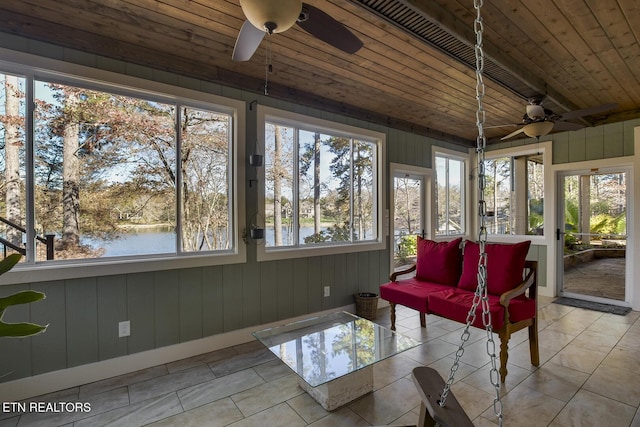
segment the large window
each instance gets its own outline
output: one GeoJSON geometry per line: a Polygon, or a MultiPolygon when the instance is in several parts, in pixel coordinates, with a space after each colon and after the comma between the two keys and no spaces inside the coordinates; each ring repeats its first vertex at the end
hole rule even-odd
{"type": "Polygon", "coordinates": [[[516,156],[510,156],[487,159],[485,164],[486,184],[485,198],[487,213],[487,229],[489,233],[496,234],[523,235],[543,235],[544,171],[543,156],[536,153],[516,156]]]}
{"type": "Polygon", "coordinates": [[[234,171],[234,108],[157,93],[150,94],[123,87],[112,88],[84,81],[57,77],[41,78],[0,72],[0,167],[4,184],[0,189],[0,219],[2,223],[0,242],[6,253],[16,251],[25,254],[27,263],[48,262],[64,259],[79,260],[190,254],[228,254],[236,251],[233,183],[234,171]],[[33,126],[26,125],[32,114],[33,126]]]}
{"type": "Polygon", "coordinates": [[[453,156],[438,153],[435,157],[436,180],[435,184],[437,220],[435,234],[439,236],[461,235],[465,233],[465,163],[463,159],[453,156]]]}
{"type": "Polygon", "coordinates": [[[342,129],[333,130],[313,124],[276,117],[266,117],[264,122],[265,170],[264,216],[265,222],[265,247],[270,248],[304,248],[343,245],[352,245],[367,242],[377,242],[380,238],[378,206],[379,189],[378,170],[382,141],[367,135],[346,132],[342,129]]]}

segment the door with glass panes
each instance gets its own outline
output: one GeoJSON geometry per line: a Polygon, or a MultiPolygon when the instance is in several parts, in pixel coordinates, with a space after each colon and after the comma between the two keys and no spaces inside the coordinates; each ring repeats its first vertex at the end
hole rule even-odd
{"type": "Polygon", "coordinates": [[[620,304],[626,301],[626,256],[628,197],[628,170],[590,170],[566,172],[559,178],[560,211],[556,234],[559,258],[558,269],[558,289],[561,296],[612,304],[620,304]]]}

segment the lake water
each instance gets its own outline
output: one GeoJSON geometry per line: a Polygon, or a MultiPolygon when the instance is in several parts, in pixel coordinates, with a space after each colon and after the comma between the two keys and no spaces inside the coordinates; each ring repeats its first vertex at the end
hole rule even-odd
{"type": "MultiPolygon", "coordinates": [[[[104,248],[105,252],[103,256],[108,257],[172,253],[176,253],[176,237],[175,233],[164,228],[151,228],[147,229],[139,229],[134,233],[123,234],[118,238],[111,240],[107,240],[87,238],[81,239],[81,243],[85,245],[89,245],[95,249],[104,248]]],[[[274,227],[267,227],[265,235],[266,242],[268,246],[272,246],[274,242],[274,227]]],[[[300,232],[301,240],[313,234],[313,227],[301,227],[300,232]]],[[[286,237],[286,230],[283,229],[284,234],[286,237]]]]}
{"type": "Polygon", "coordinates": [[[85,238],[81,240],[82,244],[89,245],[95,249],[104,248],[105,252],[103,256],[108,257],[119,256],[167,253],[175,253],[176,249],[175,237],[175,233],[164,228],[153,228],[151,229],[141,229],[134,233],[123,234],[119,237],[112,240],[108,240],[85,238]]]}

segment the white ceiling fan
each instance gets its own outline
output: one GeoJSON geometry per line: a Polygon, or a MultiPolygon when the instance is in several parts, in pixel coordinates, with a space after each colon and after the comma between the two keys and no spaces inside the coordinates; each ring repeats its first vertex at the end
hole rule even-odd
{"type": "Polygon", "coordinates": [[[584,124],[568,121],[580,118],[594,115],[606,112],[617,108],[619,104],[611,103],[567,112],[563,114],[557,114],[550,110],[542,106],[542,98],[532,98],[526,107],[526,111],[521,123],[514,124],[510,126],[521,126],[517,130],[501,138],[502,141],[523,133],[529,137],[538,137],[546,135],[553,130],[558,131],[566,131],[577,130],[585,127],[584,124]]]}
{"type": "Polygon", "coordinates": [[[319,39],[347,53],[354,54],[364,45],[354,34],[341,23],[323,11],[300,0],[240,0],[240,5],[247,19],[242,26],[235,45],[232,57],[233,61],[247,61],[252,57],[266,34],[272,34],[286,31],[296,23],[307,32],[319,39]]]}

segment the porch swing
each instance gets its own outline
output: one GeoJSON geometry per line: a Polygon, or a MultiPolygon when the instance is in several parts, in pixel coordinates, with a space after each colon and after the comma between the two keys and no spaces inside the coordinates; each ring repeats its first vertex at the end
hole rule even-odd
{"type": "Polygon", "coordinates": [[[478,132],[476,144],[478,179],[478,210],[480,221],[478,240],[479,246],[479,256],[477,278],[477,286],[461,337],[460,343],[446,382],[435,369],[428,367],[418,367],[413,370],[413,377],[422,401],[418,426],[473,427],[473,423],[450,390],[464,350],[464,346],[470,336],[469,329],[476,319],[476,310],[479,305],[482,309],[482,319],[487,335],[487,352],[491,360],[490,379],[496,393],[493,406],[500,427],[503,426],[502,404],[500,394],[500,376],[497,368],[495,346],[487,288],[487,255],[485,247],[487,241],[485,191],[485,157],[486,139],[484,132],[485,113],[483,103],[485,88],[483,80],[484,56],[482,44],[483,25],[481,13],[482,0],[474,0],[474,8],[477,12],[474,27],[476,38],[475,50],[476,66],[476,94],[477,106],[476,121],[478,132]]]}

